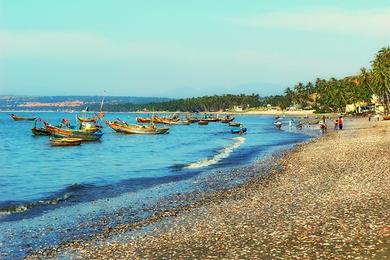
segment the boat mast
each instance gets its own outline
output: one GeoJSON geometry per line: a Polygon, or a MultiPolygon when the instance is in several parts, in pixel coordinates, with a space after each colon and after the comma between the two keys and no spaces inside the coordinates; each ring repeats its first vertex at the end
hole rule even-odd
{"type": "Polygon", "coordinates": [[[102,112],[102,110],[104,102],[105,97],[103,96],[100,107],[100,112],[102,112]]]}

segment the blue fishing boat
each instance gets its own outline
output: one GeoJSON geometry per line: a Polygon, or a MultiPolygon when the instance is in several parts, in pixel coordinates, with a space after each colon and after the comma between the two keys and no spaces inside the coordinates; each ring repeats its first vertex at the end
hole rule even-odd
{"type": "Polygon", "coordinates": [[[236,129],[231,129],[231,133],[234,134],[242,134],[247,132],[247,128],[238,128],[236,129]]]}

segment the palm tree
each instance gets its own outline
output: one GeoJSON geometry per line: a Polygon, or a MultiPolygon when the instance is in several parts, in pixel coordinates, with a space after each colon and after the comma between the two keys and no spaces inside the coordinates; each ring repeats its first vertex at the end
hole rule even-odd
{"type": "Polygon", "coordinates": [[[390,93],[390,47],[385,47],[380,50],[377,54],[375,58],[372,62],[373,81],[376,86],[376,93],[381,99],[386,111],[389,112],[390,104],[390,99],[389,101],[390,93]]]}

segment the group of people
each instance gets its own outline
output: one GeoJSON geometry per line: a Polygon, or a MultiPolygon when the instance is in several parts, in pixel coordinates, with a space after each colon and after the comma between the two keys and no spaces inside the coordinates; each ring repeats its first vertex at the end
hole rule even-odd
{"type": "MultiPolygon", "coordinates": [[[[342,130],[343,128],[343,122],[344,120],[342,116],[340,114],[334,121],[334,130],[342,130]]],[[[319,123],[321,132],[324,133],[328,132],[327,131],[326,117],[324,115],[319,123]]]]}
{"type": "Polygon", "coordinates": [[[342,116],[341,115],[339,116],[334,121],[334,129],[337,130],[337,129],[342,130],[343,128],[343,122],[344,120],[342,116]]]}

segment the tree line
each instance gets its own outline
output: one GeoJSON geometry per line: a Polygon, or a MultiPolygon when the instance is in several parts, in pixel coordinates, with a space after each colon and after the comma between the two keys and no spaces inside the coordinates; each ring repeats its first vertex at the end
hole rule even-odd
{"type": "MultiPolygon", "coordinates": [[[[104,111],[111,111],[124,112],[129,111],[171,111],[194,112],[216,112],[234,108],[236,106],[245,108],[252,107],[257,107],[263,105],[264,103],[261,97],[257,94],[247,95],[243,94],[237,95],[227,94],[225,95],[219,95],[187,98],[168,101],[166,102],[160,102],[144,104],[134,104],[130,103],[118,104],[112,104],[104,105],[104,111]]],[[[97,110],[98,106],[92,106],[90,110],[97,110]]]]}
{"type": "MultiPolygon", "coordinates": [[[[168,111],[203,112],[213,112],[233,109],[236,105],[244,109],[256,107],[264,107],[268,105],[280,107],[283,110],[289,107],[294,107],[300,109],[313,109],[319,112],[343,112],[347,104],[353,104],[360,101],[370,103],[374,94],[377,97],[379,102],[384,106],[386,111],[389,111],[390,105],[390,47],[384,47],[375,55],[370,68],[362,68],[358,75],[346,77],[341,79],[332,78],[328,79],[323,79],[317,78],[315,82],[299,83],[292,87],[288,87],[282,95],[277,95],[265,97],[261,97],[257,94],[247,95],[243,94],[237,95],[228,94],[219,96],[208,96],[180,99],[163,102],[157,102],[145,104],[135,104],[131,103],[119,104],[109,104],[104,106],[104,111],[116,111],[120,112],[131,111],[168,111]]],[[[97,106],[91,109],[98,110],[97,106]]]]}
{"type": "Polygon", "coordinates": [[[314,109],[318,112],[340,112],[344,110],[347,104],[354,104],[360,101],[370,104],[374,95],[378,98],[378,102],[384,106],[386,111],[389,111],[390,105],[390,47],[385,47],[379,51],[371,62],[371,68],[361,68],[358,75],[351,76],[340,79],[333,78],[327,79],[323,79],[317,78],[315,82],[301,83],[296,84],[293,88],[287,88],[282,96],[275,96],[272,104],[278,106],[284,109],[290,106],[294,106],[300,108],[314,109]]]}

